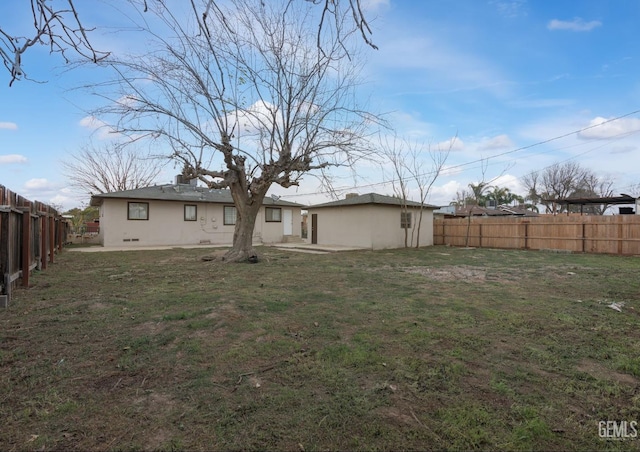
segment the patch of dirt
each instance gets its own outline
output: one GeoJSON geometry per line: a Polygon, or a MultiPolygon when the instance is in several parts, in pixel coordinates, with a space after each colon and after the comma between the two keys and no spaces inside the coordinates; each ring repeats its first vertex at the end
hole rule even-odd
{"type": "Polygon", "coordinates": [[[234,305],[230,304],[218,306],[214,308],[215,310],[206,315],[206,318],[211,319],[218,319],[222,321],[228,320],[229,321],[233,321],[238,320],[244,317],[244,315],[238,311],[238,310],[234,305]]]}
{"type": "Polygon", "coordinates": [[[412,416],[409,412],[404,412],[398,407],[391,406],[387,407],[380,407],[375,410],[376,414],[392,423],[402,425],[409,425],[413,426],[418,425],[417,419],[412,416]]]}
{"type": "Polygon", "coordinates": [[[612,371],[605,366],[593,360],[583,359],[578,365],[576,370],[587,373],[593,377],[598,379],[614,381],[618,383],[625,384],[636,385],[639,383],[637,379],[631,375],[612,371]]]}
{"type": "Polygon", "coordinates": [[[486,270],[475,267],[461,265],[459,266],[446,266],[435,268],[415,266],[407,267],[399,267],[402,271],[415,274],[418,274],[437,281],[457,281],[462,280],[472,282],[481,282],[486,280],[486,270]]]}
{"type": "Polygon", "coordinates": [[[209,262],[210,261],[221,261],[223,257],[224,257],[228,250],[224,249],[222,250],[217,250],[202,256],[200,258],[201,261],[209,262]]]}
{"type": "Polygon", "coordinates": [[[93,382],[93,389],[96,391],[112,391],[132,386],[142,379],[137,376],[129,375],[118,372],[104,376],[93,382]]]}
{"type": "Polygon", "coordinates": [[[158,322],[153,322],[149,321],[138,325],[136,328],[137,331],[146,335],[157,334],[161,332],[166,329],[166,326],[158,322]]]}

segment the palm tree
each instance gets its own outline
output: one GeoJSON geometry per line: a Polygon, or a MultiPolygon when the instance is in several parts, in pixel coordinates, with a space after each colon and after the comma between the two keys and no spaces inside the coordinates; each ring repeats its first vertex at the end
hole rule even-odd
{"type": "Polygon", "coordinates": [[[478,206],[485,206],[487,198],[484,193],[489,187],[488,183],[484,182],[479,182],[476,184],[471,183],[467,186],[469,186],[473,199],[478,206]]]}

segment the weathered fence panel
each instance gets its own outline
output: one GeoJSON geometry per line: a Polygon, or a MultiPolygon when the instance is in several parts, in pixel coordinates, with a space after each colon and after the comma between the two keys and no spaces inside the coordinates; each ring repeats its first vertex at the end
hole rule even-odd
{"type": "Polygon", "coordinates": [[[640,215],[591,216],[573,215],[559,215],[555,216],[525,217],[497,217],[439,218],[434,220],[434,243],[455,246],[484,247],[512,249],[530,249],[535,250],[548,249],[578,252],[632,255],[640,255],[640,215]]]}
{"type": "Polygon", "coordinates": [[[0,185],[0,306],[7,307],[11,297],[12,290],[19,282],[24,286],[28,286],[30,273],[36,268],[45,269],[48,262],[53,262],[55,252],[61,251],[66,237],[67,223],[55,209],[40,202],[32,202],[0,185]]]}

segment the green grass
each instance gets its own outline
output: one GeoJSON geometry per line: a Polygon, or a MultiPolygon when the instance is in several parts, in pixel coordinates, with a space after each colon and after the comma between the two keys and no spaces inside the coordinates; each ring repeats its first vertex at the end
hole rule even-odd
{"type": "Polygon", "coordinates": [[[3,422],[0,439],[3,449],[74,450],[395,450],[399,449],[510,450],[639,450],[640,440],[609,441],[598,437],[598,421],[640,421],[640,278],[640,259],[632,257],[433,247],[427,249],[370,251],[317,255],[262,249],[263,261],[256,265],[201,261],[202,249],[97,253],[63,252],[47,271],[34,273],[30,289],[16,289],[10,307],[0,313],[0,412],[3,422]],[[625,303],[620,313],[608,307],[612,302],[625,303]]]}

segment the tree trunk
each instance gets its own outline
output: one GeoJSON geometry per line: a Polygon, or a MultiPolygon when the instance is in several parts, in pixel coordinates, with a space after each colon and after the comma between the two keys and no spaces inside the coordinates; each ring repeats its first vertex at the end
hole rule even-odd
{"type": "Polygon", "coordinates": [[[233,239],[233,247],[224,255],[223,260],[227,262],[249,262],[254,263],[258,262],[258,255],[253,246],[253,234],[257,216],[262,202],[251,199],[248,204],[241,206],[236,205],[236,221],[233,239]]]}
{"type": "Polygon", "coordinates": [[[421,205],[419,212],[418,220],[417,224],[416,243],[415,247],[419,249],[420,237],[420,232],[423,216],[423,208],[421,205]]]}

